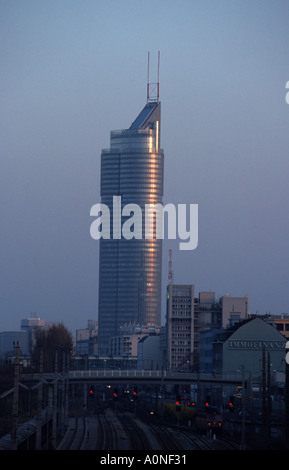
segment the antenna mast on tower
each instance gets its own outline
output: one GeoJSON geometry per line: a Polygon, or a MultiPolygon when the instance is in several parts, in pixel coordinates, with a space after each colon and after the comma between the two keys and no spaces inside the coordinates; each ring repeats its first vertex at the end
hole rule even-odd
{"type": "Polygon", "coordinates": [[[159,103],[159,87],[160,67],[160,51],[158,51],[158,70],[157,83],[150,83],[150,77],[149,79],[150,73],[150,52],[148,52],[148,62],[147,81],[147,104],[152,103],[150,102],[155,102],[159,103]]]}
{"type": "Polygon", "coordinates": [[[147,74],[147,105],[149,102],[149,73],[150,57],[150,52],[148,52],[148,67],[147,71],[148,69],[147,74]]]}
{"type": "Polygon", "coordinates": [[[173,278],[172,261],[172,249],[169,249],[169,255],[168,272],[168,280],[169,284],[172,284],[173,282],[173,278]]]}

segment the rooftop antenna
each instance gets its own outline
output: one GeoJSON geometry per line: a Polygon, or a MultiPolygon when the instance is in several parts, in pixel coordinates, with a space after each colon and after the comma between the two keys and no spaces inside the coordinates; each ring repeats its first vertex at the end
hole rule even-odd
{"type": "Polygon", "coordinates": [[[148,52],[148,62],[147,77],[147,105],[149,102],[149,73],[150,57],[150,52],[148,52]]]}
{"type": "Polygon", "coordinates": [[[172,261],[172,249],[169,249],[169,255],[168,272],[168,280],[169,284],[172,284],[173,282],[173,278],[172,261]]]}
{"type": "Polygon", "coordinates": [[[147,80],[147,104],[152,103],[150,102],[155,102],[159,103],[159,86],[160,66],[160,51],[158,51],[158,70],[157,83],[150,83],[150,52],[148,52],[148,59],[147,80]],[[152,86],[150,90],[150,85],[152,86]],[[152,95],[151,97],[151,93],[152,91],[152,95]]]}
{"type": "Polygon", "coordinates": [[[160,69],[160,51],[158,51],[158,74],[157,89],[157,103],[159,103],[159,85],[160,69]]]}

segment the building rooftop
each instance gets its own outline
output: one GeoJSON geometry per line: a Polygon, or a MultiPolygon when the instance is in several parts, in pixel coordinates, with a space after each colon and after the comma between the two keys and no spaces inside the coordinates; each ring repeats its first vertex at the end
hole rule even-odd
{"type": "Polygon", "coordinates": [[[148,102],[134,121],[130,127],[129,130],[134,130],[143,129],[147,127],[153,122],[160,119],[159,112],[160,114],[160,103],[154,102],[148,102]]]}

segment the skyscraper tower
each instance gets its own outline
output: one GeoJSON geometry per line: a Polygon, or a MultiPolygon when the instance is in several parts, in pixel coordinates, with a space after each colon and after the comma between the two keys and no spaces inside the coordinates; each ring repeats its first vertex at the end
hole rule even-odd
{"type": "MultiPolygon", "coordinates": [[[[110,148],[102,150],[101,159],[101,203],[106,204],[113,215],[113,196],[121,196],[121,210],[125,205],[133,203],[141,207],[143,215],[143,237],[139,239],[125,239],[122,234],[117,240],[113,238],[111,226],[110,239],[101,238],[100,243],[99,276],[99,355],[107,355],[110,337],[119,335],[119,326],[132,323],[161,325],[161,276],[162,254],[162,240],[154,238],[146,239],[144,235],[144,224],[145,204],[162,204],[164,165],[164,154],[160,147],[160,134],[161,104],[159,100],[159,79],[155,87],[150,89],[148,78],[147,97],[147,103],[128,130],[111,131],[110,140],[110,148]],[[157,90],[156,95],[152,97],[152,90],[157,90]]],[[[121,216],[122,225],[129,217],[121,216]]]]}

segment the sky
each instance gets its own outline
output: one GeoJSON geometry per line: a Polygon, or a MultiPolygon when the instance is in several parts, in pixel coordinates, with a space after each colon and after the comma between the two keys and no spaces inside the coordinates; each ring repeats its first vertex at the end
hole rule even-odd
{"type": "Polygon", "coordinates": [[[160,99],[162,104],[161,143],[165,156],[164,203],[199,205],[198,248],[191,251],[179,251],[179,240],[163,240],[163,324],[165,308],[165,291],[168,278],[168,249],[172,249],[174,283],[194,284],[196,293],[212,290],[216,295],[249,296],[249,312],[280,314],[289,312],[289,220],[288,216],[289,136],[289,106],[286,102],[286,83],[289,79],[289,0],[146,0],[0,0],[0,331],[19,330],[21,319],[34,314],[47,321],[61,321],[74,335],[76,328],[86,328],[88,319],[98,319],[98,274],[99,242],[90,237],[90,208],[100,201],[100,157],[102,148],[109,148],[110,131],[129,127],[146,103],[147,57],[150,50],[150,81],[157,81],[157,55],[160,50],[160,99]]]}

